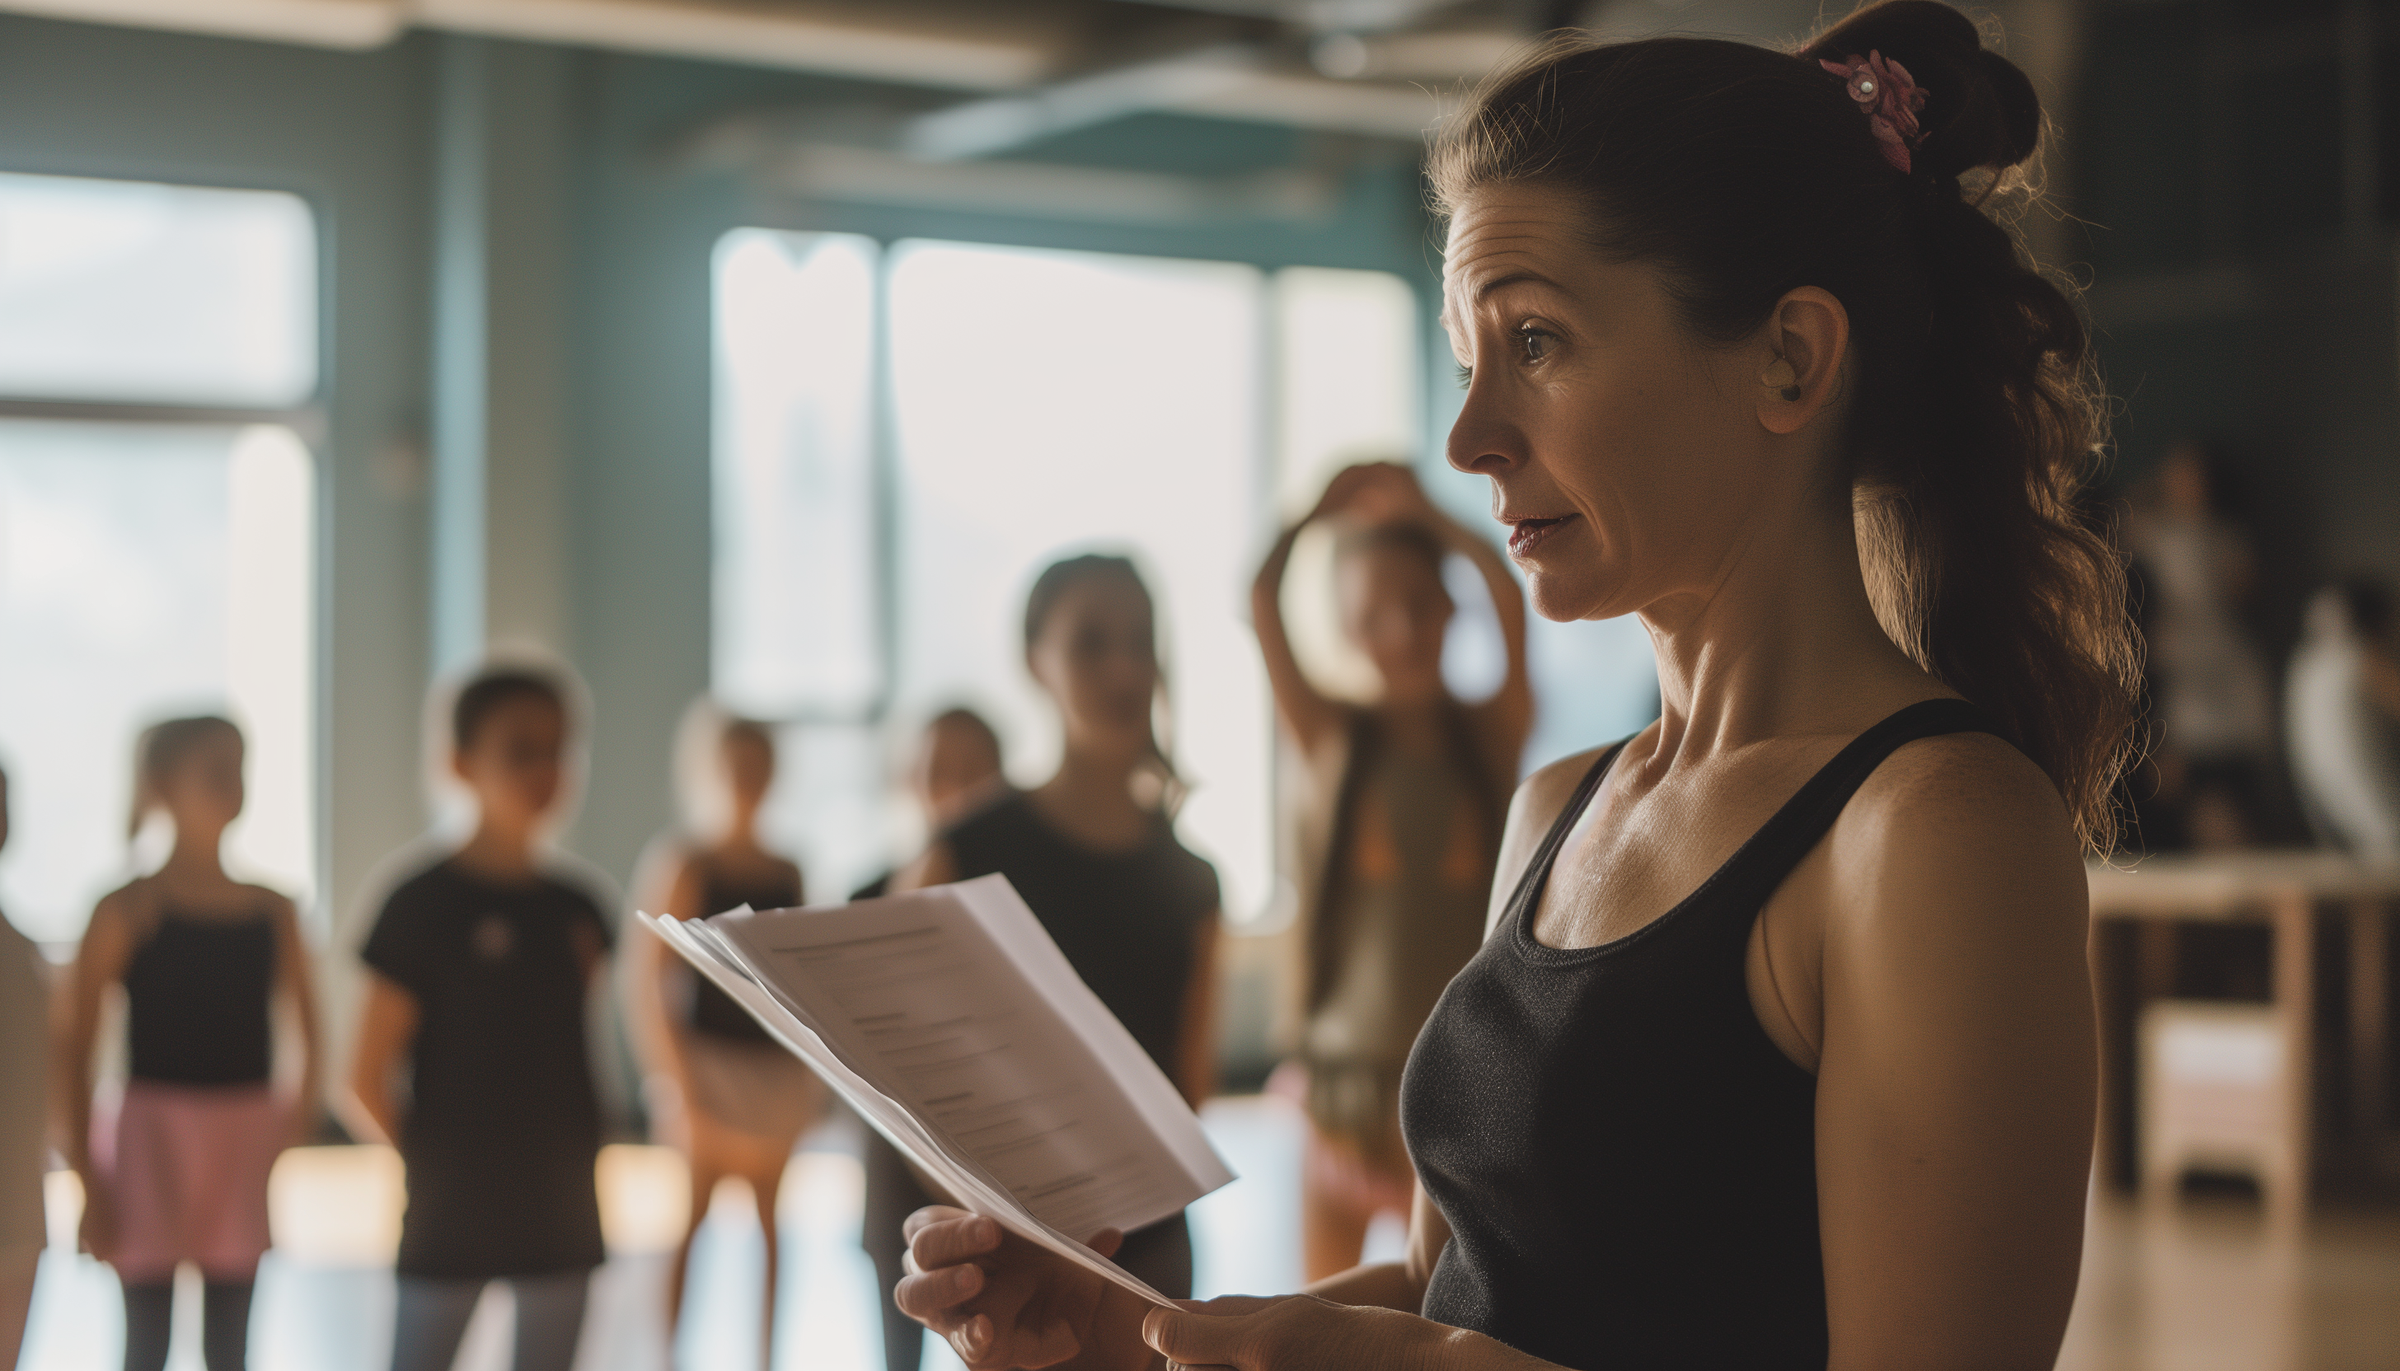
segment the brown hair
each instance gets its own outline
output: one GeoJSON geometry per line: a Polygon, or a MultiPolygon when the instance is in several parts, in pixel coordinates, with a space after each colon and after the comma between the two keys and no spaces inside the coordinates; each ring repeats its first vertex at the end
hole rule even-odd
{"type": "Polygon", "coordinates": [[[1605,44],[1557,39],[1493,80],[1437,148],[1429,173],[1444,212],[1484,185],[1535,184],[1563,189],[1585,203],[1592,244],[1609,258],[1658,266],[1690,328],[1727,344],[1753,332],[1787,291],[1816,285],[1842,301],[1853,327],[1842,449],[1868,589],[1884,630],[1930,674],[1987,710],[2057,785],[2085,843],[2106,852],[2116,830],[2111,790],[2127,750],[2138,670],[2120,559],[2076,504],[2100,458],[2105,425],[2088,332],[2064,288],[2042,274],[1992,208],[2030,195],[2016,169],[2034,154],[2044,120],[2031,84],[1956,10],[1935,0],[1894,0],[1862,9],[1793,53],[1699,37],[1605,44]],[[1902,64],[1928,96],[1910,172],[1895,171],[1842,82],[1817,64],[1875,52],[1902,64]]]}
{"type": "Polygon", "coordinates": [[[481,670],[460,688],[451,711],[452,746],[462,754],[471,749],[485,722],[504,705],[520,699],[540,699],[550,704],[566,717],[568,713],[566,690],[559,680],[544,671],[518,666],[493,666],[481,670]]]}
{"type": "Polygon", "coordinates": [[[210,741],[230,737],[238,746],[244,739],[238,727],[225,717],[210,715],[169,719],[152,725],[141,732],[135,746],[135,773],[127,830],[128,838],[137,837],[151,812],[164,806],[167,783],[191,754],[210,741]]]}

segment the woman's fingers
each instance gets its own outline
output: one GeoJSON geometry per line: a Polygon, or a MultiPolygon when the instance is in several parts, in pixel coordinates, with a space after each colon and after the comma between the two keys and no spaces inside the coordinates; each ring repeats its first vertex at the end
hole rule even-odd
{"type": "Polygon", "coordinates": [[[987,1278],[981,1267],[966,1262],[906,1276],[895,1286],[894,1299],[899,1308],[910,1316],[937,1327],[955,1320],[948,1317],[956,1307],[984,1292],[987,1287],[987,1278]]]}
{"type": "Polygon", "coordinates": [[[945,1210],[938,1207],[916,1211],[904,1225],[910,1254],[920,1271],[927,1272],[990,1255],[1000,1249],[1005,1231],[994,1220],[957,1210],[945,1210]]]}
{"type": "Polygon", "coordinates": [[[1142,1336],[1151,1348],[1165,1356],[1172,1367],[1231,1367],[1249,1371],[1249,1363],[1243,1359],[1253,1350],[1250,1315],[1208,1314],[1189,1309],[1175,1310],[1154,1307],[1145,1317],[1142,1336]]]}
{"type": "Polygon", "coordinates": [[[973,1217],[969,1211],[947,1205],[929,1205],[912,1212],[903,1222],[903,1239],[912,1241],[920,1230],[933,1225],[973,1217]]]}

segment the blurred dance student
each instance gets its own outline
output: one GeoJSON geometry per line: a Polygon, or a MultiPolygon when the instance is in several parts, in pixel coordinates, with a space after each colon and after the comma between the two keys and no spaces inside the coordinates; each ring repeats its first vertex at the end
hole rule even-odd
{"type": "MultiPolygon", "coordinates": [[[[762,1362],[771,1357],[780,1249],[775,1221],[778,1187],[797,1140],[821,1116],[826,1090],[812,1072],[770,1036],[740,1004],[673,954],[654,936],[635,942],[634,993],[655,1120],[687,1159],[691,1198],[688,1224],[669,1269],[669,1337],[681,1319],[691,1246],[722,1178],[740,1176],[750,1188],[766,1245],[760,1350],[762,1362]]],[[[705,699],[688,711],[677,744],[691,834],[648,861],[640,905],[685,920],[748,905],[760,911],[802,904],[804,883],[797,864],[763,846],[756,831],[759,811],[776,775],[776,743],[765,725],[729,716],[705,699]]]]}
{"type": "Polygon", "coordinates": [[[228,877],[219,859],[224,832],[244,808],[244,740],[236,726],[221,717],[192,717],[158,723],[139,738],[129,837],[162,812],[173,827],[173,847],[162,868],[104,896],[91,917],[64,989],[58,1063],[67,1158],[84,1182],[83,1246],[119,1272],[126,1309],[126,1371],[157,1371],[168,1355],[176,1267],[193,1262],[205,1280],[201,1345],[209,1371],[233,1371],[245,1364],[255,1268],[270,1243],[266,1187],[281,1148],[304,1138],[316,1119],[319,1043],[308,951],[288,897],[228,877]],[[103,1001],[112,984],[125,992],[128,1078],[113,1119],[93,1104],[93,1059],[103,1001]],[[302,1057],[296,1098],[274,1089],[274,1010],[278,998],[290,1006],[299,1030],[302,1057]]]}
{"type": "MultiPolygon", "coordinates": [[[[1087,554],[1058,562],[1044,570],[1029,595],[1023,629],[1027,666],[1059,712],[1063,746],[1058,773],[1032,791],[1006,791],[947,828],[895,886],[911,889],[999,872],[1006,875],[1079,975],[1196,1108],[1214,1089],[1212,1012],[1220,892],[1214,868],[1179,842],[1172,827],[1178,782],[1153,733],[1152,713],[1161,688],[1152,598],[1131,560],[1087,554]]],[[[1117,1263],[1172,1298],[1189,1297],[1193,1256],[1186,1219],[1181,1214],[1125,1236],[1117,1263]]]]}
{"type": "MultiPolygon", "coordinates": [[[[39,950],[0,913],[0,1371],[17,1367],[40,1257],[46,1243],[44,1192],[49,1027],[48,978],[39,950]]],[[[8,838],[8,779],[0,769],[0,849],[8,838]]]]}
{"type": "Polygon", "coordinates": [[[2218,512],[2207,455],[2195,444],[2183,441],[2168,450],[2147,498],[2132,510],[2126,531],[2151,601],[2145,608],[2148,654],[2161,730],[2161,776],[2179,781],[2182,823],[2195,847],[2218,848],[2255,844],[2272,822],[2272,754],[2276,738],[2266,662],[2242,617],[2255,577],[2255,552],[2245,532],[2218,512]]]}
{"type": "MultiPolygon", "coordinates": [[[[897,1149],[869,1128],[862,1142],[866,1188],[860,1242],[876,1267],[887,1371],[916,1371],[922,1362],[923,1327],[900,1311],[888,1295],[904,1274],[905,1243],[900,1229],[908,1214],[932,1202],[897,1149]]],[[[938,714],[925,725],[907,782],[931,833],[938,834],[993,795],[1003,783],[1003,756],[998,736],[989,723],[970,708],[955,707],[938,714]]],[[[888,873],[851,894],[854,901],[887,894],[895,875],[888,873]]]]}
{"type": "Polygon", "coordinates": [[[2373,860],[2400,860],[2400,655],[2392,594],[2378,582],[2355,578],[2320,590],[2307,606],[2302,639],[2288,671],[2286,727],[2295,777],[2308,818],[2321,835],[2346,850],[2373,860]]]}
{"type": "Polygon", "coordinates": [[[1252,588],[1253,615],[1282,723],[1313,784],[1299,818],[1305,949],[1303,1038],[1298,1059],[1278,1074],[1277,1089],[1302,1096],[1311,1127],[1302,1185],[1304,1261],[1309,1280],[1355,1266],[1376,1213],[1407,1214],[1415,1179],[1400,1136],[1399,1085],[1410,1049],[1443,989],[1478,949],[1508,796],[1532,719],[1522,591],[1495,549],[1436,510],[1405,466],[1372,463],[1338,472],[1313,511],[1284,531],[1252,588]],[[1338,520],[1336,583],[1343,633],[1374,666],[1382,688],[1373,704],[1361,707],[1328,697],[1305,675],[1286,634],[1279,597],[1292,547],[1304,528],[1338,520]],[[1445,637],[1455,607],[1441,579],[1444,556],[1455,549],[1480,571],[1496,609],[1506,645],[1507,676],[1496,694],[1473,706],[1455,699],[1441,677],[1445,637]]]}
{"type": "Polygon", "coordinates": [[[408,1197],[398,1257],[399,1292],[392,1364],[395,1371],[448,1371],[483,1286],[504,1279],[516,1295],[514,1371],[567,1371],[575,1358],[592,1270],[605,1258],[593,1171],[600,1143],[600,1112],[587,1049],[586,998],[609,952],[610,928],[592,894],[561,877],[545,852],[544,832],[562,802],[572,718],[562,681],[543,670],[486,667],[459,691],[449,718],[450,767],[477,803],[476,826],[466,843],[398,885],[384,903],[361,954],[370,973],[350,1081],[354,1132],[397,1144],[406,1167],[408,1197]],[[394,1094],[394,1071],[407,1063],[407,1109],[394,1094]]]}

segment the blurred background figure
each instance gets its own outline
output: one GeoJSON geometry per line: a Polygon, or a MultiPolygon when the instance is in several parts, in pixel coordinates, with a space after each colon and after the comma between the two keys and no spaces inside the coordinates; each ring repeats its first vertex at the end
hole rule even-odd
{"type": "MultiPolygon", "coordinates": [[[[760,1345],[762,1363],[771,1359],[780,1252],[775,1207],[785,1166],[799,1138],[822,1116],[824,1085],[730,996],[694,971],[654,936],[643,935],[635,945],[632,994],[647,1075],[654,1130],[684,1154],[689,1167],[689,1223],[670,1263],[667,1296],[670,1346],[682,1313],[691,1247],[721,1180],[738,1176],[752,1192],[765,1246],[760,1345]]],[[[777,774],[774,737],[761,723],[730,716],[706,698],[689,708],[677,741],[678,783],[684,799],[686,836],[668,841],[647,862],[636,905],[686,920],[747,906],[760,910],[794,907],[804,902],[802,873],[796,863],[763,847],[758,835],[758,815],[777,774]]]]}
{"type": "Polygon", "coordinates": [[[163,866],[105,896],[92,914],[64,988],[58,1067],[67,1159],[84,1181],[83,1246],[116,1268],[124,1289],[126,1371],[159,1371],[169,1350],[175,1269],[185,1261],[197,1265],[205,1281],[201,1346],[209,1371],[233,1371],[245,1365],[253,1285],[259,1260],[270,1244],[266,1188],[275,1159],[287,1143],[305,1141],[316,1119],[319,1042],[308,954],[291,900],[269,889],[232,880],[219,859],[227,827],[243,812],[244,741],[237,727],[221,717],[171,719],[147,730],[139,740],[128,838],[138,838],[155,814],[171,824],[173,843],[163,866]],[[112,986],[125,993],[128,1078],[115,1108],[93,1097],[94,1056],[104,998],[112,986]],[[287,1003],[300,1030],[299,1094],[283,1097],[274,1089],[274,1005],[287,1003]]]}
{"type": "Polygon", "coordinates": [[[2255,555],[2247,533],[2219,513],[2208,457],[2188,440],[2171,447],[2127,523],[2128,539],[2148,596],[2141,609],[2158,733],[2159,800],[2176,810],[2192,847],[2221,848],[2255,845],[2271,826],[2275,727],[2266,660],[2243,617],[2255,575],[2255,555]]]}
{"type": "MultiPolygon", "coordinates": [[[[46,1165],[46,1119],[49,1035],[48,975],[38,949],[0,911],[0,1371],[16,1368],[46,1234],[43,1181],[46,1165]]],[[[0,769],[0,850],[8,839],[8,778],[0,769]]]]}
{"type": "MultiPolygon", "coordinates": [[[[899,1311],[889,1295],[905,1272],[901,1226],[909,1213],[932,1201],[899,1151],[870,1128],[862,1136],[865,1195],[860,1242],[875,1266],[886,1371],[915,1371],[922,1363],[923,1327],[899,1311]]],[[[908,787],[930,834],[939,834],[1004,787],[1002,747],[996,732],[981,715],[966,707],[952,707],[926,723],[908,772],[908,787]]],[[[876,898],[888,893],[894,876],[888,873],[851,894],[853,900],[876,898]]]]}
{"type": "Polygon", "coordinates": [[[2301,641],[2290,666],[2287,687],[2286,738],[2303,807],[2321,837],[2350,852],[2373,860],[2400,860],[2400,652],[2395,651],[2393,598],[2387,586],[2355,577],[2318,591],[2307,607],[2301,641]]]}
{"type": "MultiPolygon", "coordinates": [[[[1220,899],[1215,869],[1180,843],[1173,828],[1180,783],[1152,728],[1161,688],[1153,601],[1133,562],[1121,556],[1082,555],[1054,563],[1041,573],[1029,595],[1024,618],[1025,664],[1059,713],[1063,750],[1057,774],[1030,791],[1006,790],[940,832],[919,861],[893,883],[900,890],[1005,873],[1079,975],[1196,1108],[1212,1093],[1215,1067],[1212,1022],[1220,899]]],[[[1193,1276],[1190,1232],[1181,1215],[1127,1235],[1114,1260],[1171,1298],[1189,1297],[1193,1276]]]]}
{"type": "Polygon", "coordinates": [[[1398,1131],[1398,1086],[1408,1053],[1441,991],[1479,947],[1503,818],[1533,714],[1522,590],[1495,550],[1433,507],[1408,468],[1381,462],[1341,470],[1311,513],[1284,531],[1257,576],[1251,605],[1280,720],[1311,784],[1296,815],[1302,866],[1303,1037],[1299,1056],[1279,1073],[1275,1088],[1303,1100],[1311,1129],[1303,1176],[1304,1262],[1311,1281],[1354,1266],[1377,1212],[1406,1213],[1415,1180],[1398,1131]],[[1280,594],[1294,542],[1309,525],[1330,521],[1339,528],[1334,576],[1343,633],[1376,669],[1380,692],[1363,707],[1328,696],[1307,677],[1285,632],[1280,594]],[[1444,682],[1441,663],[1454,606],[1441,574],[1450,552],[1465,554],[1482,576],[1495,607],[1506,647],[1507,675],[1491,698],[1471,706],[1455,699],[1444,682]]]}
{"type": "Polygon", "coordinates": [[[587,994],[609,952],[610,928],[593,896],[548,868],[545,834],[565,795],[571,721],[564,684],[544,671],[496,665],[461,687],[449,715],[450,768],[476,802],[476,824],[465,844],[403,882],[387,898],[360,955],[370,971],[350,1079],[352,1131],[400,1148],[408,1194],[397,1262],[399,1288],[392,1361],[393,1371],[448,1371],[485,1284],[507,1280],[516,1298],[514,1371],[567,1371],[575,1359],[592,1270],[605,1258],[594,1175],[602,1128],[586,1035],[587,994]],[[407,1108],[394,1091],[395,1071],[408,1064],[407,1108]]]}

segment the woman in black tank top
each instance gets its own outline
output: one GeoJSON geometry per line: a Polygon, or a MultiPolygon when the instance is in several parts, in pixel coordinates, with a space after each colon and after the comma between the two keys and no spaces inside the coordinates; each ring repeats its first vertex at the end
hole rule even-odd
{"type": "MultiPolygon", "coordinates": [[[[634,997],[655,1125],[687,1158],[691,1200],[687,1227],[670,1264],[667,1294],[670,1346],[682,1307],[691,1248],[720,1180],[737,1175],[751,1188],[765,1243],[761,1362],[772,1360],[780,1245],[775,1215],[781,1177],[800,1136],[822,1116],[824,1085],[728,995],[665,951],[656,937],[637,942],[634,997]]],[[[704,845],[674,839],[646,858],[641,905],[681,919],[701,918],[745,905],[764,911],[803,904],[802,876],[797,865],[763,847],[757,819],[777,770],[774,739],[765,725],[729,716],[705,698],[688,710],[677,741],[677,768],[692,831],[717,835],[704,845]]]]}
{"type": "Polygon", "coordinates": [[[145,732],[138,746],[132,833],[161,811],[173,822],[174,846],[164,866],[106,896],[95,909],[67,981],[59,1068],[65,1101],[92,1101],[94,1043],[105,990],[116,983],[126,996],[127,1082],[112,1119],[95,1120],[101,1109],[71,1108],[63,1121],[68,1159],[85,1181],[82,1245],[117,1268],[126,1302],[126,1371],[156,1371],[169,1351],[175,1269],[185,1261],[198,1265],[207,1284],[200,1341],[208,1371],[237,1371],[244,1363],[254,1271],[268,1245],[267,1182],[283,1146],[306,1137],[316,1120],[318,1035],[309,958],[290,899],[228,877],[218,856],[224,832],[243,807],[244,741],[233,723],[218,717],[165,721],[145,732]],[[275,1090],[273,1012],[279,998],[288,1004],[300,1029],[302,1058],[297,1097],[275,1090]]]}
{"type": "Polygon", "coordinates": [[[2082,851],[2108,846],[2107,796],[2128,733],[2133,659],[2117,560],[2073,512],[2100,418],[2079,316],[1982,206],[2035,147],[2042,117],[2030,85],[1955,9],[1927,0],[1865,8],[1794,52],[1692,38],[1550,44],[1492,83],[1435,152],[1430,172],[1450,219],[1443,316],[1468,384],[1448,460],[1486,478],[1537,610],[1556,621],[1639,613],[1658,652],[1663,717],[1624,745],[1551,765],[1520,787],[1503,844],[1491,930],[1419,1035],[1402,1084],[1403,1132],[1420,1178],[1406,1260],[1349,1271],[1294,1297],[1155,1311],[952,1210],[919,1213],[903,1307],[948,1335],[970,1365],[1126,1366],[1521,1368],[1748,1371],[2050,1367],[2075,1289],[2095,1099],[2082,851]]]}

